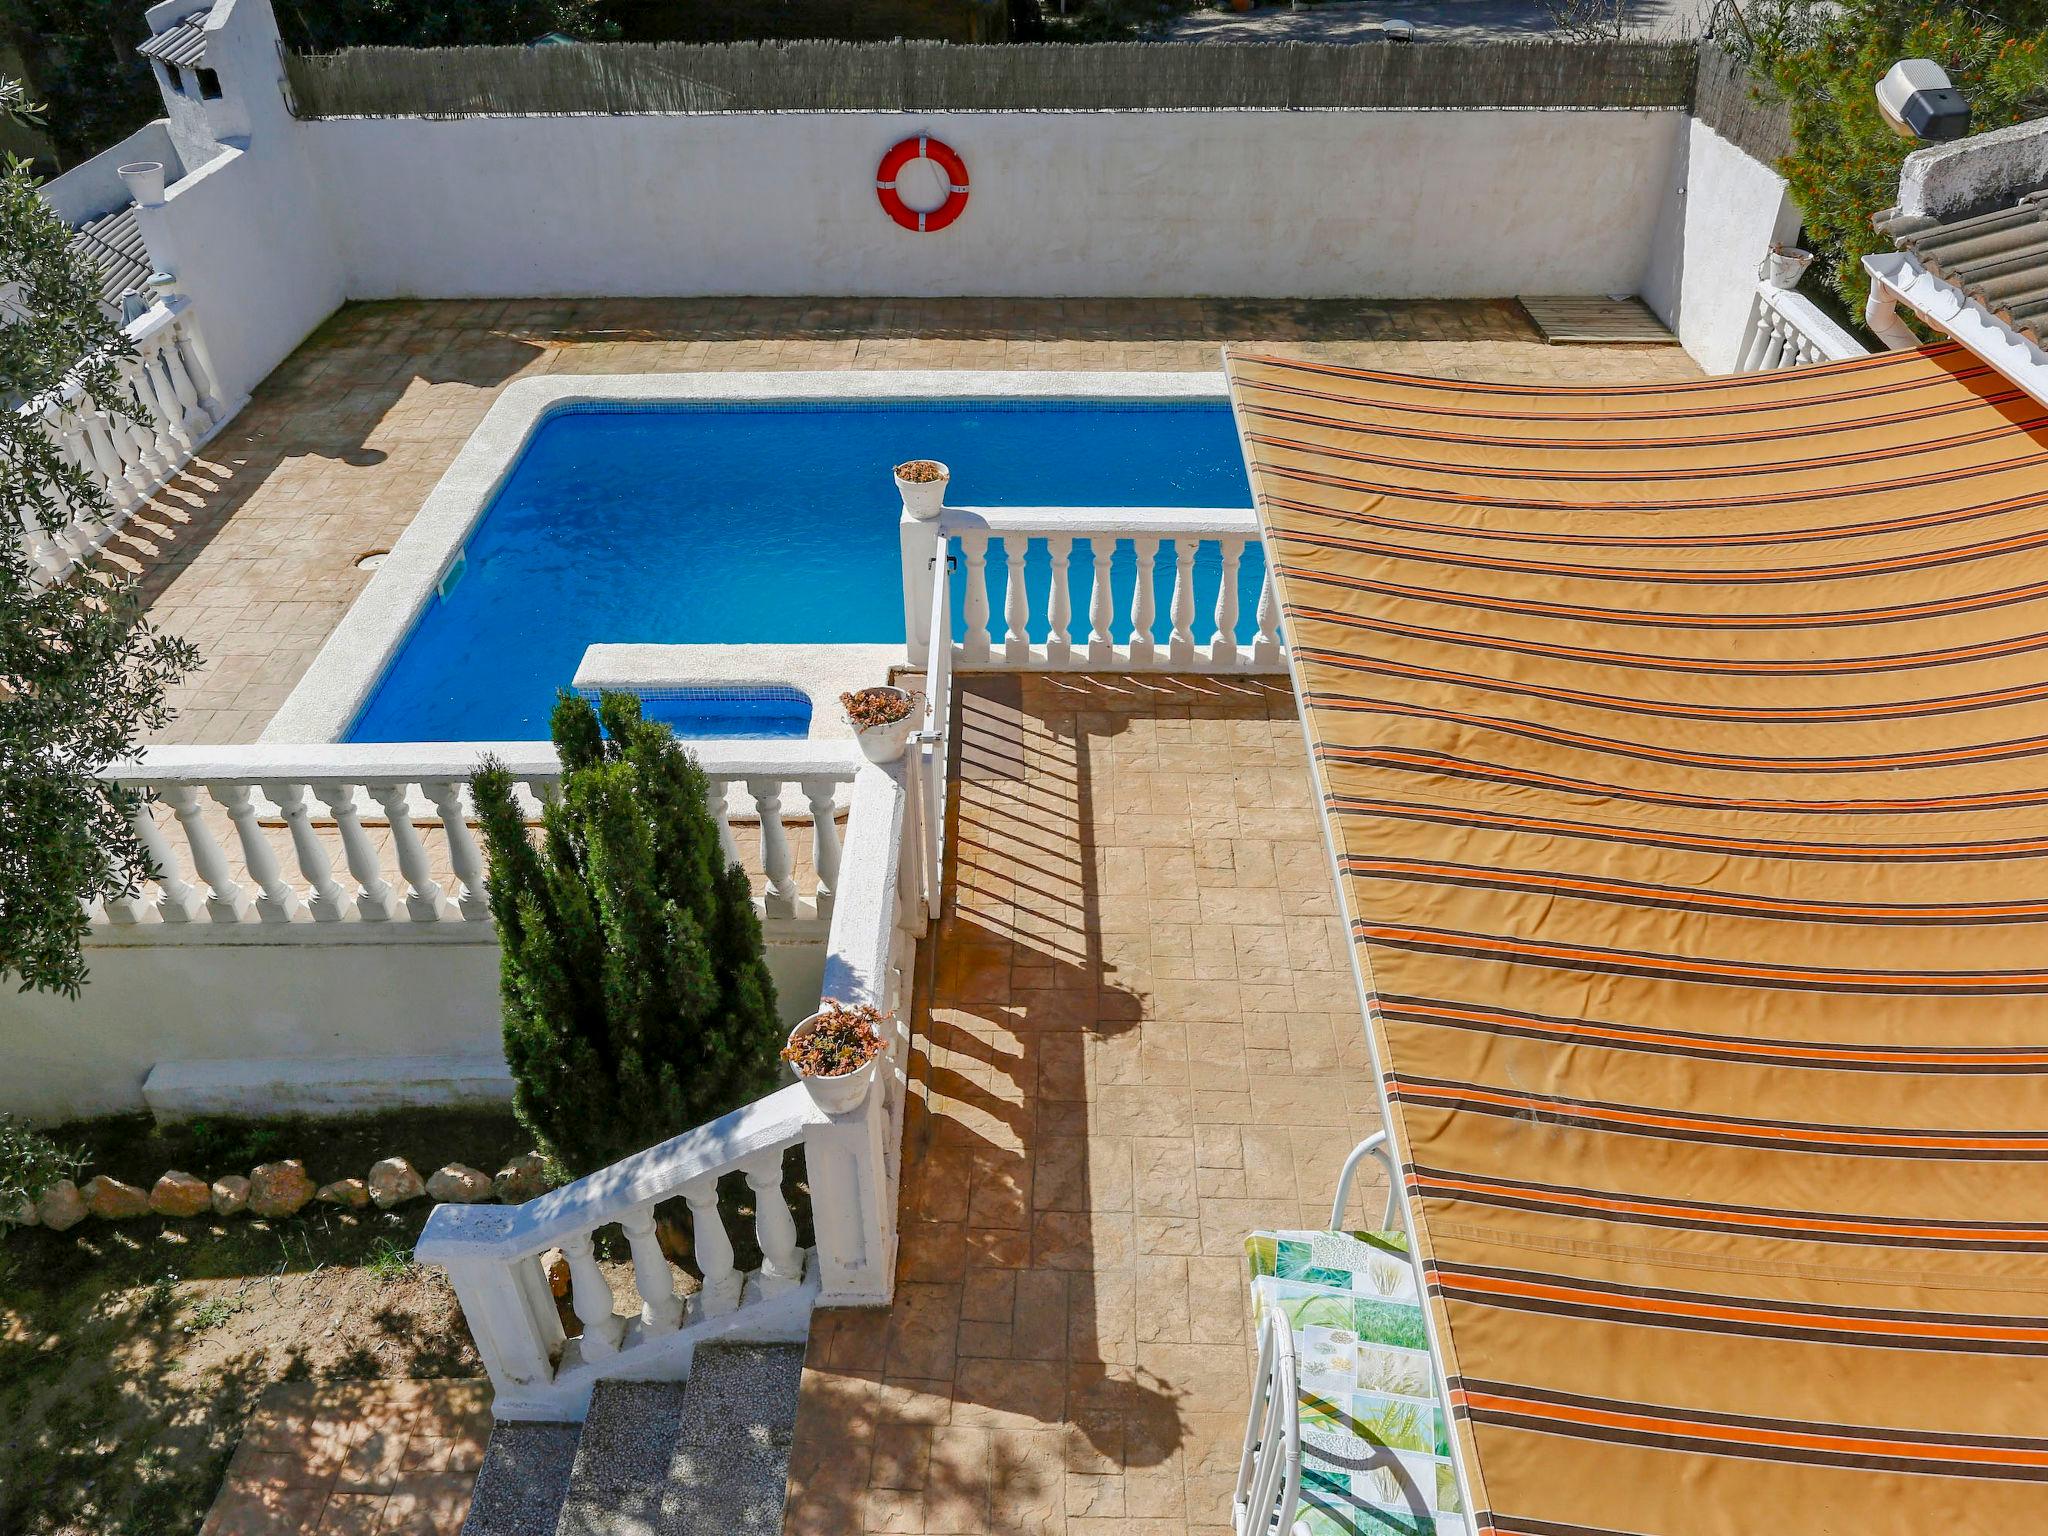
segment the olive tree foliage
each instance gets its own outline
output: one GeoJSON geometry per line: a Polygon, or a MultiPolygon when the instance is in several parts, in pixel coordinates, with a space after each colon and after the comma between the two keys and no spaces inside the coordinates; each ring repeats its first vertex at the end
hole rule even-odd
{"type": "MultiPolygon", "coordinates": [[[[191,647],[145,621],[133,580],[102,569],[81,570],[54,584],[41,579],[19,533],[0,528],[0,979],[75,996],[87,975],[80,945],[88,923],[84,903],[130,893],[149,871],[146,856],[130,825],[132,798],[101,780],[99,770],[134,749],[142,732],[166,723],[166,690],[198,660],[191,647]]],[[[0,170],[0,412],[0,501],[19,522],[55,532],[79,518],[105,518],[111,511],[104,492],[44,430],[34,406],[73,386],[101,408],[133,419],[142,409],[117,367],[131,349],[97,299],[96,279],[68,250],[68,232],[42,202],[26,164],[12,157],[0,170]]],[[[0,112],[25,113],[19,84],[0,83],[0,112]]]]}

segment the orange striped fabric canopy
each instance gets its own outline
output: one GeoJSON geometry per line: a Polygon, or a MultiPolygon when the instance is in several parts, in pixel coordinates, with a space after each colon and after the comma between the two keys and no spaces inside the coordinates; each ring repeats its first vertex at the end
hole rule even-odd
{"type": "Polygon", "coordinates": [[[1963,351],[1938,347],[1826,366],[1687,384],[1579,390],[1408,377],[1237,350],[1226,362],[1369,1003],[1369,1024],[1407,1177],[1478,1528],[1520,1536],[2018,1531],[2048,1528],[2048,411],[1963,351]]]}

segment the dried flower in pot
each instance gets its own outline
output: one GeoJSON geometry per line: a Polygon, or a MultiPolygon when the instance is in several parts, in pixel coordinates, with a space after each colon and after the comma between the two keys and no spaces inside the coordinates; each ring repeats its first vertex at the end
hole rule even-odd
{"type": "Polygon", "coordinates": [[[870,1004],[849,1005],[825,998],[819,1011],[799,1023],[791,1032],[781,1057],[791,1065],[819,1107],[829,1113],[846,1113],[858,1108],[866,1098],[885,1044],[880,1028],[887,1018],[870,1004]]]}
{"type": "Polygon", "coordinates": [[[941,462],[927,459],[915,459],[896,466],[893,474],[906,513],[917,520],[929,520],[936,517],[942,509],[950,478],[950,468],[941,462]]]}
{"type": "Polygon", "coordinates": [[[842,694],[841,703],[863,753],[873,763],[891,763],[902,756],[915,722],[914,712],[915,697],[905,690],[891,686],[878,686],[842,694]]]}

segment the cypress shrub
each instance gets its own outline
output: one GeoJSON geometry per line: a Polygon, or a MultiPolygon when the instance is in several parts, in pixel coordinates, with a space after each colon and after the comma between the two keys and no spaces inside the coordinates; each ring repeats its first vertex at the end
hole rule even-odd
{"type": "Polygon", "coordinates": [[[645,720],[633,695],[605,694],[598,708],[565,691],[550,722],[563,767],[562,794],[543,814],[543,834],[537,847],[513,798],[513,779],[501,763],[487,759],[471,781],[490,860],[488,891],[500,941],[503,1036],[519,1118],[570,1173],[584,1175],[749,1102],[776,1087],[783,1036],[747,875],[720,848],[708,779],[665,726],[645,720]]]}

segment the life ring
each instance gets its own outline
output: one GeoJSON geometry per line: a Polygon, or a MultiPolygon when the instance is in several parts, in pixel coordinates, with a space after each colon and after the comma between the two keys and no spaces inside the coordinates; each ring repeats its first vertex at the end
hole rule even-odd
{"type": "Polygon", "coordinates": [[[876,172],[876,190],[882,207],[896,224],[915,233],[941,230],[956,220],[965,208],[969,192],[969,174],[962,157],[947,144],[922,133],[898,142],[883,157],[876,172]],[[936,163],[947,179],[948,195],[937,209],[922,212],[911,209],[897,191],[897,176],[910,161],[927,157],[936,163]]]}

